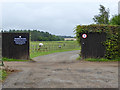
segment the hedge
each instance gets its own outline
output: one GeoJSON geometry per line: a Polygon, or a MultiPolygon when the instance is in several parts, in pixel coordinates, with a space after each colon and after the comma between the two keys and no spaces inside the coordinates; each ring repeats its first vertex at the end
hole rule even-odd
{"type": "Polygon", "coordinates": [[[77,40],[79,43],[80,45],[80,37],[81,39],[80,33],[84,33],[97,32],[102,33],[100,32],[105,32],[107,34],[106,38],[106,42],[105,40],[104,44],[106,48],[105,58],[110,59],[116,59],[120,58],[120,25],[98,25],[94,24],[96,25],[80,25],[76,26],[75,31],[77,40]]]}

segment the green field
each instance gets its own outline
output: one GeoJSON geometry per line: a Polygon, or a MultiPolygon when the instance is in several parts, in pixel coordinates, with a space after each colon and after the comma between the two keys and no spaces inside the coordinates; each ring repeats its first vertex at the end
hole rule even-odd
{"type": "Polygon", "coordinates": [[[39,56],[48,54],[58,52],[70,51],[75,50],[80,50],[80,47],[78,43],[76,42],[78,41],[34,41],[30,42],[30,56],[31,58],[39,56]],[[43,43],[43,46],[41,47],[39,47],[39,43],[43,43]]]}

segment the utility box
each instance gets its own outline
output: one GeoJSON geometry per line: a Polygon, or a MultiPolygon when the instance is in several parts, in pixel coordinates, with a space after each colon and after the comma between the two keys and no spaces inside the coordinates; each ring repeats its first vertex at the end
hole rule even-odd
{"type": "Polygon", "coordinates": [[[2,57],[10,58],[15,59],[19,59],[26,60],[30,58],[29,55],[29,33],[2,33],[2,57]]]}
{"type": "Polygon", "coordinates": [[[103,58],[105,54],[105,46],[103,44],[104,41],[106,41],[106,33],[91,32],[89,33],[81,33],[81,41],[80,39],[81,43],[81,54],[82,58],[103,58]]]}

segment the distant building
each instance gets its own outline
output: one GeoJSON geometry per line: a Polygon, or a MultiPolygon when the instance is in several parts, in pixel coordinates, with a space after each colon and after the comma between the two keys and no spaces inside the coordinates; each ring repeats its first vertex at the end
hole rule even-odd
{"type": "Polygon", "coordinates": [[[64,38],[65,41],[76,41],[76,38],[64,38]]]}

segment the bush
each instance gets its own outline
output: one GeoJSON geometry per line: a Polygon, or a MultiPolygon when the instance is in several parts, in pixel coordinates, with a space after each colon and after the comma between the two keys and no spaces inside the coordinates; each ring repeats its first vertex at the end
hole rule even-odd
{"type": "Polygon", "coordinates": [[[105,32],[107,35],[106,42],[105,40],[104,44],[106,48],[106,52],[105,57],[108,59],[112,59],[119,58],[120,56],[120,49],[119,51],[120,43],[120,25],[78,25],[77,27],[76,25],[75,31],[77,40],[79,43],[80,45],[80,38],[81,38],[80,34],[83,33],[98,32],[100,33],[105,32]]]}

